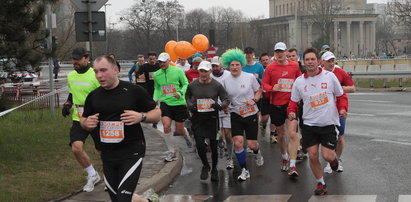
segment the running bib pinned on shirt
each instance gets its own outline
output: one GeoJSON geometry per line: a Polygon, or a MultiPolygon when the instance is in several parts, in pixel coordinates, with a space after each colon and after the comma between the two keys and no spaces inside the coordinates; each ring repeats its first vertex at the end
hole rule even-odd
{"type": "Polygon", "coordinates": [[[139,83],[145,83],[146,81],[145,76],[146,75],[142,74],[138,77],[137,78],[136,82],[139,83]]]}
{"type": "Polygon", "coordinates": [[[240,105],[240,109],[239,113],[241,117],[242,116],[243,118],[256,114],[258,112],[257,105],[253,105],[251,106],[246,104],[241,106],[240,105]]]}
{"type": "Polygon", "coordinates": [[[149,80],[154,80],[154,77],[153,76],[155,72],[149,72],[149,80]]]}
{"type": "Polygon", "coordinates": [[[319,107],[327,104],[328,102],[328,97],[326,92],[323,92],[321,93],[309,96],[309,101],[312,108],[315,109],[319,107]]]}
{"type": "Polygon", "coordinates": [[[197,108],[198,112],[208,112],[215,111],[213,107],[212,109],[212,104],[213,104],[216,102],[212,99],[197,99],[197,108]]]}
{"type": "Polygon", "coordinates": [[[279,87],[279,91],[284,92],[291,92],[293,83],[294,83],[294,79],[290,79],[280,78],[278,81],[279,87]]]}
{"type": "Polygon", "coordinates": [[[174,84],[168,84],[170,85],[165,85],[161,86],[163,95],[168,96],[172,96],[177,92],[176,87],[176,85],[174,84]]]}
{"type": "Polygon", "coordinates": [[[124,140],[124,123],[120,121],[100,121],[100,138],[101,142],[106,143],[118,143],[124,140]]]}

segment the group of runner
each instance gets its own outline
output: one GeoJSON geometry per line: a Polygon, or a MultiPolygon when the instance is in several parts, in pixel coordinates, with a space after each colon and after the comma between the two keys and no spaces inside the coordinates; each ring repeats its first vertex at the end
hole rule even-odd
{"type": "MultiPolygon", "coordinates": [[[[161,117],[168,152],[164,160],[168,162],[175,160],[178,139],[183,137],[189,148],[194,144],[203,166],[200,175],[200,180],[207,180],[210,172],[211,181],[219,181],[217,169],[219,142],[227,148],[226,169],[234,169],[234,155],[242,172],[237,178],[241,182],[251,177],[246,162],[247,148],[253,153],[256,165],[263,166],[264,162],[261,148],[257,140],[258,132],[265,137],[267,124],[270,118],[270,142],[279,143],[281,155],[280,170],[295,178],[299,176],[296,164],[297,159],[302,156],[301,148],[307,151],[311,169],[318,183],[315,192],[316,196],[326,194],[327,190],[322,174],[322,169],[319,159],[319,148],[328,165],[324,168],[324,172],[343,171],[341,157],[344,146],[344,130],[348,107],[347,93],[355,91],[354,84],[346,72],[335,65],[335,57],[332,52],[324,50],[321,57],[316,49],[311,48],[304,50],[302,66],[296,49],[287,49],[286,43],[280,42],[274,45],[274,55],[272,59],[267,53],[261,54],[259,62],[255,62],[255,50],[249,46],[243,50],[230,49],[221,56],[208,60],[197,57],[193,58],[191,68],[187,69],[187,60],[181,58],[176,65],[171,65],[170,56],[166,53],[157,54],[153,52],[148,53],[148,63],[144,62],[144,56],[138,55],[139,61],[129,73],[129,82],[119,81],[118,76],[119,69],[115,59],[107,55],[98,57],[92,67],[88,65],[89,59],[87,52],[81,48],[73,49],[73,63],[75,70],[68,75],[68,82],[70,95],[63,108],[63,115],[67,116],[74,103],[73,125],[70,131],[70,145],[78,161],[88,173],[87,183],[84,187],[84,191],[92,191],[100,177],[93,167],[82,146],[89,133],[93,137],[96,149],[101,152],[105,182],[112,201],[130,200],[138,181],[145,150],[145,142],[140,122],[153,123],[154,129],[161,117]],[[212,158],[211,167],[207,159],[207,149],[210,148],[212,158]],[[130,76],[130,72],[135,74],[135,81],[130,76]],[[175,124],[174,132],[171,126],[173,120],[175,124]]],[[[135,200],[146,200],[134,195],[135,200]]]]}

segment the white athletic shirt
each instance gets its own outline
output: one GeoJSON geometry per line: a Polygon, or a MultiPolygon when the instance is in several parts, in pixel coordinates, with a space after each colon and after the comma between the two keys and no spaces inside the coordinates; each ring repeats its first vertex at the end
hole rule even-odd
{"type": "MultiPolygon", "coordinates": [[[[235,77],[230,74],[223,81],[223,85],[227,92],[231,103],[229,107],[230,111],[235,113],[240,114],[241,107],[243,107],[246,105],[247,101],[253,99],[256,91],[260,88],[260,84],[258,82],[255,78],[253,74],[247,73],[242,71],[239,76],[235,77]]],[[[256,114],[258,112],[258,108],[256,107],[255,113],[249,114],[250,115],[256,114]]]]}
{"type": "Polygon", "coordinates": [[[321,71],[319,74],[313,77],[309,77],[305,78],[304,74],[297,78],[293,86],[291,94],[291,101],[298,102],[302,99],[304,103],[303,110],[303,118],[304,124],[311,126],[317,126],[321,127],[331,125],[340,125],[339,119],[339,115],[338,110],[336,104],[336,96],[340,96],[343,94],[343,90],[338,80],[335,75],[331,72],[325,71],[321,71]]]}
{"type": "MultiPolygon", "coordinates": [[[[211,73],[210,77],[217,81],[221,84],[223,85],[223,81],[229,76],[232,74],[229,71],[225,70],[223,70],[223,74],[219,77],[215,76],[211,73]]],[[[219,117],[223,117],[230,116],[229,112],[227,115],[224,111],[220,110],[219,113],[219,117]]],[[[220,98],[218,101],[219,104],[221,104],[220,98]]]]}
{"type": "Polygon", "coordinates": [[[178,67],[184,71],[184,72],[190,69],[190,65],[187,61],[183,67],[182,65],[178,63],[177,66],[178,67]]]}

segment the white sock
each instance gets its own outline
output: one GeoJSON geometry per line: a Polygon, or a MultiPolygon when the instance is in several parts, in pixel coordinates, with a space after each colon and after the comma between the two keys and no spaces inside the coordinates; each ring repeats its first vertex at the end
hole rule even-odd
{"type": "Polygon", "coordinates": [[[93,176],[97,174],[93,166],[93,165],[88,166],[90,167],[85,168],[85,170],[88,174],[88,176],[93,176]]]}
{"type": "Polygon", "coordinates": [[[296,160],[290,160],[290,167],[295,167],[296,163],[296,160]]]}
{"type": "Polygon", "coordinates": [[[288,153],[284,153],[286,154],[282,154],[282,159],[284,159],[288,160],[288,153]]]}
{"type": "Polygon", "coordinates": [[[166,143],[167,147],[169,151],[175,153],[175,137],[171,135],[173,134],[170,133],[169,134],[165,134],[164,139],[166,143]]]}
{"type": "Polygon", "coordinates": [[[316,179],[317,183],[322,183],[324,186],[325,184],[323,177],[322,177],[318,179],[316,179]]]}

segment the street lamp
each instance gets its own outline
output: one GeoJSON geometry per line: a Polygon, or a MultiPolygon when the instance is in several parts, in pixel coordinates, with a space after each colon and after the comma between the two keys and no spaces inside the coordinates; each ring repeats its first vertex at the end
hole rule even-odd
{"type": "MultiPolygon", "coordinates": [[[[104,10],[106,17],[107,15],[107,14],[106,10],[107,6],[111,6],[112,4],[107,3],[105,4],[104,5],[104,10]]],[[[106,54],[108,54],[108,39],[107,38],[109,37],[106,36],[106,54]]]]}

